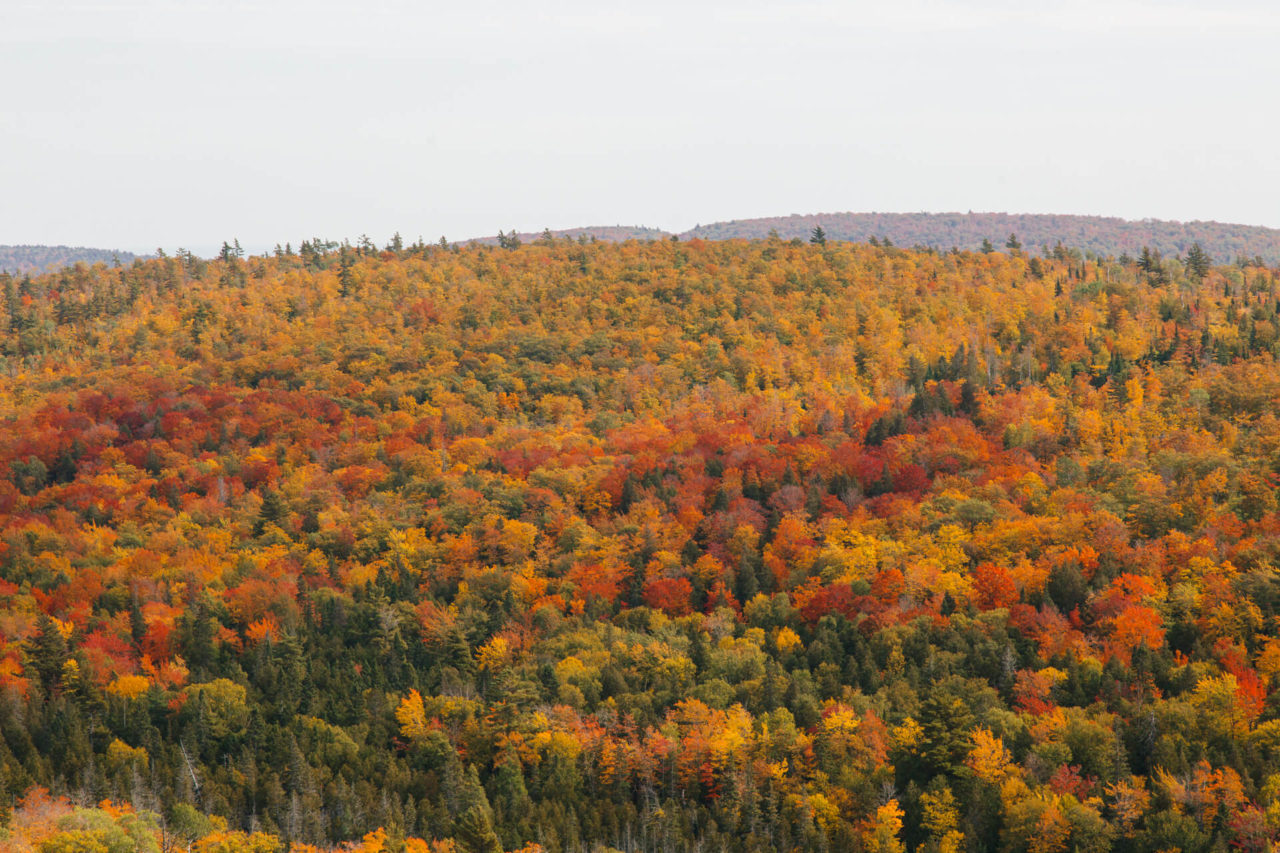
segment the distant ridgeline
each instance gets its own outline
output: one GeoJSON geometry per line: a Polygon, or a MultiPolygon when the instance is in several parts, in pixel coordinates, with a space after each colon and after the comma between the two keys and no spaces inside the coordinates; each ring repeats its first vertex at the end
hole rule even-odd
{"type": "Polygon", "coordinates": [[[610,242],[624,242],[628,240],[650,240],[670,238],[672,233],[661,229],[639,226],[614,226],[590,226],[539,232],[518,232],[513,229],[510,233],[501,232],[496,236],[473,238],[463,242],[483,245],[497,245],[506,246],[550,238],[563,239],[583,239],[610,242]]]}
{"type": "MultiPolygon", "coordinates": [[[[1185,254],[1197,241],[1213,260],[1223,263],[1259,257],[1267,263],[1280,262],[1280,229],[1213,222],[1181,222],[1149,219],[1138,221],[1092,216],[989,213],[831,213],[739,220],[701,225],[677,235],[680,239],[751,239],[768,237],[772,230],[782,237],[808,239],[819,226],[828,240],[862,242],[887,239],[899,247],[923,246],[938,249],[980,250],[985,239],[997,250],[1004,250],[1011,235],[1031,254],[1048,254],[1058,244],[1103,257],[1140,254],[1144,246],[1170,257],[1185,254]]],[[[583,236],[612,241],[669,237],[671,233],[649,228],[582,228],[550,233],[562,238],[583,236]]],[[[519,234],[516,239],[528,241],[539,235],[519,234]]],[[[476,242],[498,243],[496,237],[476,242]]]]}
{"type": "Polygon", "coordinates": [[[58,267],[70,265],[81,261],[91,264],[98,262],[112,263],[117,259],[122,263],[131,263],[137,256],[129,252],[80,247],[31,245],[0,245],[0,272],[19,273],[46,271],[50,266],[58,267]]]}

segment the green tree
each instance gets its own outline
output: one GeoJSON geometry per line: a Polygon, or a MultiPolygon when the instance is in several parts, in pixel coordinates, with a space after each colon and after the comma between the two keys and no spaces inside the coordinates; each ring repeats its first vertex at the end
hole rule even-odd
{"type": "Polygon", "coordinates": [[[26,655],[28,663],[38,675],[41,683],[48,689],[60,684],[64,664],[68,659],[68,644],[59,627],[48,615],[41,613],[37,619],[37,634],[26,643],[26,655]]]}
{"type": "Polygon", "coordinates": [[[1202,279],[1209,273],[1212,260],[1197,241],[1187,252],[1185,263],[1187,274],[1198,281],[1202,279]]]}
{"type": "Polygon", "coordinates": [[[288,516],[288,508],[278,492],[273,489],[265,489],[262,496],[262,503],[253,530],[255,536],[261,536],[268,524],[278,524],[288,516]]]}
{"type": "Polygon", "coordinates": [[[219,678],[207,683],[191,685],[188,689],[189,696],[188,703],[195,703],[195,711],[201,718],[210,735],[217,738],[243,734],[249,721],[249,712],[246,687],[224,678],[219,678]]]}
{"type": "Polygon", "coordinates": [[[473,806],[461,815],[455,822],[455,839],[462,848],[469,853],[502,853],[501,842],[494,829],[489,815],[481,806],[473,806]]]}
{"type": "Polygon", "coordinates": [[[23,494],[33,496],[40,492],[49,482],[49,473],[46,466],[40,459],[33,455],[28,457],[25,461],[15,460],[10,463],[13,483],[23,494]]]}
{"type": "Polygon", "coordinates": [[[355,285],[354,277],[352,273],[352,269],[354,265],[354,260],[351,255],[346,246],[343,246],[340,256],[339,273],[340,295],[344,297],[348,297],[352,295],[354,291],[355,285]]]}

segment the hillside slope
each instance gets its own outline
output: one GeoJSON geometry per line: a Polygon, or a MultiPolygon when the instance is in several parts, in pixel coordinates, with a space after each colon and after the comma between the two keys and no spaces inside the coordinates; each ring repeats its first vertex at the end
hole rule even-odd
{"type": "Polygon", "coordinates": [[[106,836],[164,832],[165,849],[266,852],[366,839],[348,852],[588,851],[1192,851],[1273,849],[1280,810],[1280,271],[1267,267],[1116,263],[772,240],[537,241],[513,248],[424,246],[398,251],[303,245],[299,254],[204,261],[189,255],[0,281],[0,819],[0,849],[159,850],[106,836]]]}

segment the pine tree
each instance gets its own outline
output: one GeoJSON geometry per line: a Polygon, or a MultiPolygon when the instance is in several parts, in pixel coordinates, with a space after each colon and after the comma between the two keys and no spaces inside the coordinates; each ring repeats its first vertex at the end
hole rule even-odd
{"type": "Polygon", "coordinates": [[[460,816],[455,823],[454,836],[456,841],[462,849],[468,853],[502,853],[501,842],[493,828],[491,820],[487,813],[479,807],[472,807],[460,816]]]}
{"type": "Polygon", "coordinates": [[[259,515],[254,525],[254,535],[261,536],[268,524],[277,524],[286,518],[289,510],[277,491],[267,488],[263,493],[259,515]]]}
{"type": "Polygon", "coordinates": [[[60,684],[64,664],[68,658],[68,645],[59,627],[50,616],[41,613],[37,619],[37,634],[26,643],[25,653],[30,666],[38,674],[40,681],[47,690],[60,684]]]}
{"type": "Polygon", "coordinates": [[[1188,251],[1185,262],[1187,273],[1197,281],[1201,280],[1209,273],[1212,261],[1197,241],[1188,251]]]}
{"type": "Polygon", "coordinates": [[[340,293],[342,297],[349,297],[354,293],[355,285],[352,269],[354,265],[354,261],[345,245],[341,250],[339,275],[340,293]]]}

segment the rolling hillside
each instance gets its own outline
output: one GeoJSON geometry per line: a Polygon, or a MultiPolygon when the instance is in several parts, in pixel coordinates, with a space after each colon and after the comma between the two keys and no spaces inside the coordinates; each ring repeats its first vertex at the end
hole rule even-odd
{"type": "MultiPolygon", "coordinates": [[[[1138,256],[1144,245],[1166,257],[1182,256],[1197,241],[1215,262],[1231,263],[1240,258],[1261,258],[1268,263],[1280,262],[1280,229],[1205,221],[1185,222],[1149,219],[1134,221],[1112,217],[1036,214],[977,213],[851,213],[847,212],[736,220],[699,225],[675,235],[682,239],[761,239],[775,232],[784,239],[808,239],[816,227],[822,226],[828,240],[862,242],[887,238],[895,245],[903,247],[921,246],[942,249],[979,250],[985,238],[1002,251],[1010,235],[1015,233],[1026,252],[1043,255],[1059,244],[1103,257],[1138,256]]],[[[656,228],[615,226],[578,228],[551,232],[557,238],[585,236],[606,241],[661,239],[673,234],[656,228]]],[[[521,233],[517,237],[524,243],[538,238],[541,234],[521,233]]],[[[496,236],[473,241],[484,244],[497,244],[496,236]]]]}
{"type": "Polygon", "coordinates": [[[1218,262],[1232,262],[1238,257],[1260,256],[1270,264],[1280,260],[1280,229],[1213,222],[1181,222],[1149,219],[1133,221],[1112,217],[962,212],[958,213],[832,213],[731,221],[698,226],[680,236],[706,239],[763,238],[774,229],[783,238],[801,237],[807,239],[815,227],[822,226],[829,240],[862,242],[887,237],[897,246],[924,246],[942,249],[978,249],[987,238],[998,248],[1003,248],[1010,234],[1015,234],[1029,253],[1060,243],[1102,256],[1137,255],[1145,245],[1167,256],[1183,255],[1196,241],[1218,262]]]}
{"type": "Polygon", "coordinates": [[[161,257],[116,269],[84,266],[0,288],[0,845],[0,850],[231,853],[580,853],[584,851],[1144,853],[1275,850],[1280,821],[1280,270],[1254,266],[1129,263],[769,240],[558,241],[509,246],[331,247],[310,242],[274,257],[161,257]]]}

